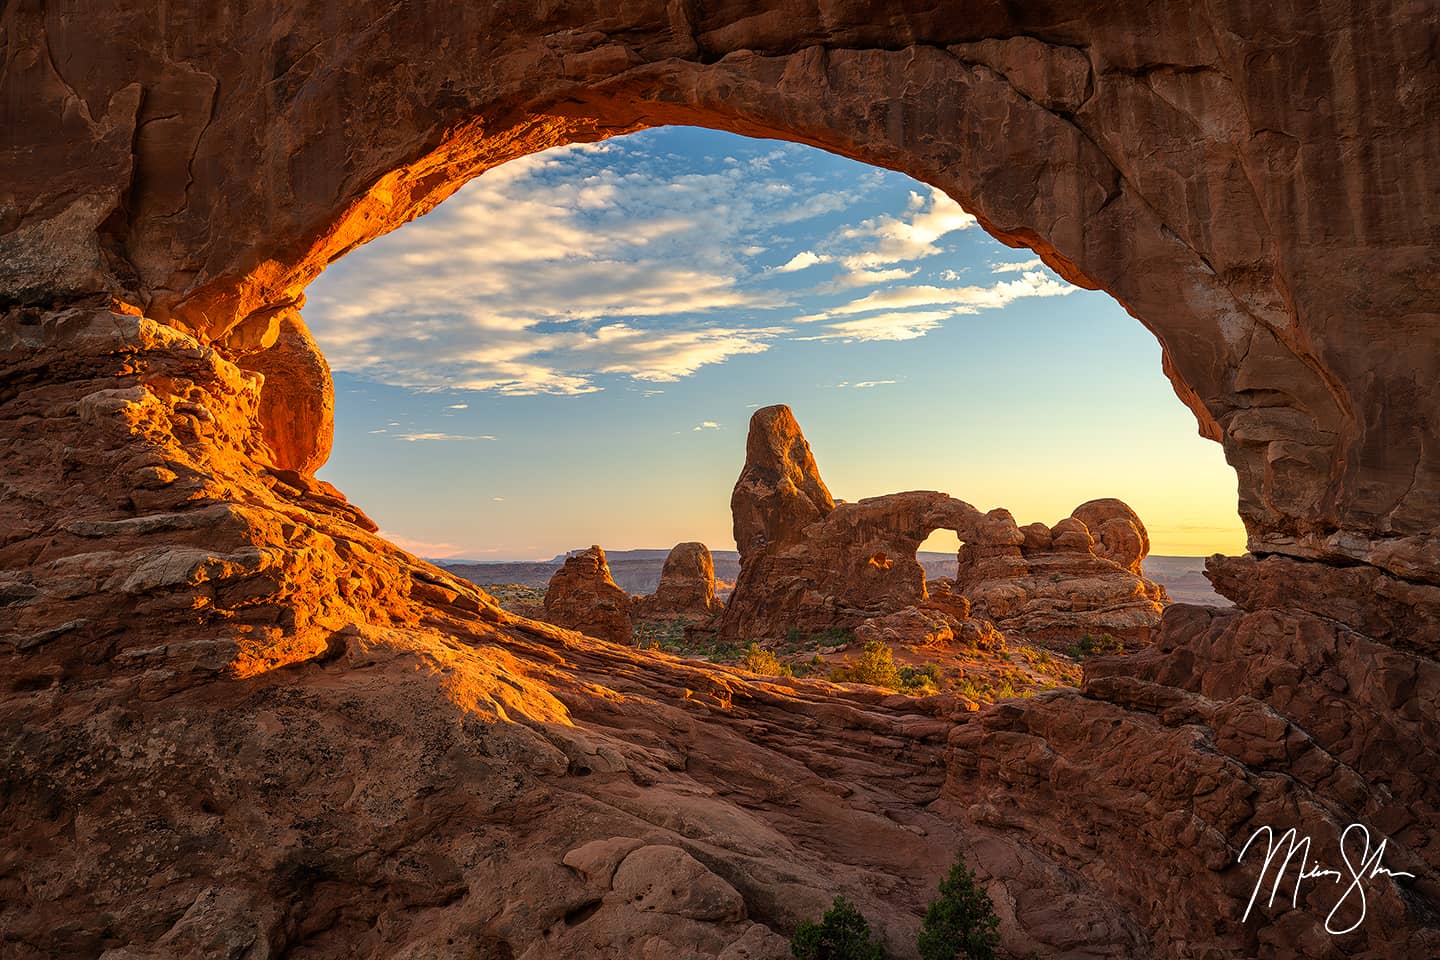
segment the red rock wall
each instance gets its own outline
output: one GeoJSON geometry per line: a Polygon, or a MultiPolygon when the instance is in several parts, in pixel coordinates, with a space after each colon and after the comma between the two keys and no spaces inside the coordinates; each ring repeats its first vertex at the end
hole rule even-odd
{"type": "MultiPolygon", "coordinates": [[[[1437,956],[1440,684],[1440,466],[1436,459],[1440,322],[1433,258],[1440,231],[1440,66],[1431,49],[1440,13],[1425,4],[1305,2],[772,5],[570,4],[551,6],[281,2],[226,4],[17,0],[0,16],[0,725],[5,841],[0,859],[0,953],[22,957],[252,955],[713,955],[784,956],[782,934],[841,890],[859,901],[902,957],[935,881],[958,848],[997,898],[1007,948],[1024,956],[1437,956]],[[919,715],[911,702],[683,664],[509,617],[481,593],[377,540],[365,515],[308,475],[324,451],[277,435],[276,397],[259,378],[273,317],[335,256],[427,210],[483,168],[555,144],[682,121],[807,142],[938,184],[1005,241],[1029,246],[1072,281],[1106,289],[1158,337],[1176,390],[1232,462],[1255,558],[1215,562],[1212,574],[1239,610],[1168,609],[1152,651],[1095,666],[1085,686],[956,718],[919,715]],[[1368,923],[1343,939],[1323,933],[1326,888],[1239,921],[1251,874],[1232,860],[1253,828],[1295,825],[1321,837],[1362,821],[1415,880],[1374,882],[1368,923]],[[644,878],[696,884],[704,900],[635,908],[644,878]],[[578,848],[613,837],[636,839],[610,877],[578,848]]],[[[324,424],[323,376],[269,378],[324,424]]]]}

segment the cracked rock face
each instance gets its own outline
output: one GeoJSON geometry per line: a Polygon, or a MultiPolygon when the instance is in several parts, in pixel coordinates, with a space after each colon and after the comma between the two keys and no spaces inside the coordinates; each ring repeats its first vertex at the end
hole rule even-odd
{"type": "MultiPolygon", "coordinates": [[[[907,956],[925,902],[958,850],[995,899],[1005,946],[1015,956],[1440,956],[1440,751],[1440,459],[1440,297],[1436,290],[1437,12],[1423,4],[1079,2],[777,6],[573,3],[533,9],[274,0],[243,4],[9,3],[0,14],[5,141],[0,151],[0,706],[1,953],[8,957],[340,957],[783,956],[785,935],[841,891],[859,904],[896,956],[907,956]],[[1091,663],[1082,690],[1059,690],[963,715],[920,701],[681,662],[504,613],[480,591],[382,541],[362,511],[311,472],[326,455],[326,379],[295,318],[306,283],[343,252],[426,211],[479,171],[542,148],[670,122],[797,140],[909,173],[946,190],[1005,242],[1029,247],[1070,281],[1107,290],[1156,335],[1174,389],[1233,464],[1253,557],[1212,560],[1210,576],[1235,609],[1169,606],[1146,651],[1091,663]],[[1361,822],[1411,880],[1374,879],[1365,924],[1339,939],[1321,929],[1334,892],[1319,883],[1239,921],[1256,874],[1234,857],[1260,825],[1309,833],[1333,864],[1337,833],[1361,822]],[[706,887],[698,902],[615,895],[623,859],[645,851],[626,883],[684,875],[706,887]],[[614,838],[636,839],[603,882],[566,861],[577,849],[614,838]]],[[[792,478],[788,516],[873,530],[874,511],[792,478]]],[[[1136,550],[1134,537],[1098,514],[1049,531],[1068,548],[1084,532],[1117,564],[1136,550]]],[[[789,539],[753,517],[741,553],[789,539]]],[[[958,510],[937,494],[906,494],[905,511],[958,510]]]]}

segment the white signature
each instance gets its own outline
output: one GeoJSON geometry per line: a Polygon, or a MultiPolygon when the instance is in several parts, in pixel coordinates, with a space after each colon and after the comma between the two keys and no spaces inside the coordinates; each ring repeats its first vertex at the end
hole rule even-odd
{"type": "Polygon", "coordinates": [[[1265,857],[1242,922],[1248,919],[1266,881],[1266,875],[1283,850],[1284,856],[1273,876],[1267,908],[1272,905],[1293,859],[1299,856],[1292,895],[1292,907],[1298,908],[1301,884],[1306,880],[1328,878],[1337,885],[1349,879],[1339,899],[1326,917],[1325,930],[1334,936],[1354,931],[1365,919],[1367,906],[1365,885],[1369,880],[1379,877],[1415,877],[1412,873],[1387,869],[1381,862],[1388,842],[1383,838],[1371,852],[1369,831],[1363,824],[1351,823],[1340,836],[1339,851],[1346,871],[1325,868],[1319,859],[1310,861],[1311,840],[1309,836],[1300,837],[1293,826],[1277,836],[1271,826],[1262,826],[1253,833],[1237,857],[1237,864],[1243,861],[1250,848],[1263,835],[1266,841],[1265,857]],[[1335,926],[1337,914],[1353,895],[1358,896],[1358,917],[1348,926],[1341,928],[1335,926]],[[1346,844],[1353,833],[1356,837],[1359,857],[1353,861],[1346,844]]]}

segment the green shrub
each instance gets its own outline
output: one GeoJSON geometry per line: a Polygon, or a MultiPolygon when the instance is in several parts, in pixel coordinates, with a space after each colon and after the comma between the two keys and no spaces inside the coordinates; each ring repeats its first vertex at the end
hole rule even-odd
{"type": "Polygon", "coordinates": [[[999,942],[998,923],[991,900],[961,860],[957,859],[946,878],[941,881],[937,898],[929,905],[923,920],[917,943],[922,960],[993,960],[999,942]]]}
{"type": "Polygon", "coordinates": [[[756,642],[751,642],[746,648],[740,659],[739,665],[744,669],[753,673],[771,676],[793,676],[790,666],[781,664],[773,652],[763,648],[756,642]]]}
{"type": "Polygon", "coordinates": [[[885,960],[881,944],[871,940],[867,921],[857,908],[842,896],[837,896],[818,924],[813,921],[802,922],[797,928],[791,942],[791,954],[797,960],[885,960]]]}
{"type": "Polygon", "coordinates": [[[906,692],[918,695],[928,695],[939,691],[943,676],[940,666],[932,662],[920,667],[902,666],[898,668],[898,673],[901,689],[906,692]]]}
{"type": "Polygon", "coordinates": [[[860,656],[850,665],[832,670],[830,677],[832,681],[861,683],[898,689],[901,683],[901,677],[894,663],[892,652],[886,644],[877,640],[867,642],[860,656]]]}
{"type": "Polygon", "coordinates": [[[1107,632],[1098,637],[1086,632],[1079,642],[1070,648],[1071,655],[1076,659],[1087,659],[1091,657],[1121,654],[1125,652],[1124,643],[1107,632]]]}
{"type": "Polygon", "coordinates": [[[817,652],[810,660],[792,664],[792,674],[797,677],[808,677],[816,675],[825,675],[826,663],[817,652]]]}

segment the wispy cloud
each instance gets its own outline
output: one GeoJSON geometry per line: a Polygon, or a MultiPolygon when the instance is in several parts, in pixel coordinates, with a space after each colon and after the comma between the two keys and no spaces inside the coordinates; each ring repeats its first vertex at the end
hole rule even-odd
{"type": "Polygon", "coordinates": [[[838,289],[860,286],[894,283],[911,278],[919,272],[919,267],[895,267],[882,269],[866,269],[848,270],[840,275],[833,286],[838,289]]]}
{"type": "Polygon", "coordinates": [[[423,557],[434,558],[442,558],[453,557],[465,551],[464,547],[455,544],[442,542],[431,542],[413,539],[383,529],[376,532],[379,537],[392,543],[409,552],[423,557]]]}
{"type": "Polygon", "coordinates": [[[954,312],[974,312],[980,309],[1003,307],[1020,298],[1067,295],[1076,288],[1043,272],[1035,271],[1024,274],[1020,279],[998,282],[989,286],[944,287],[925,284],[885,289],[832,308],[821,316],[833,316],[862,313],[884,309],[908,308],[944,305],[951,307],[954,312]]]}
{"type": "Polygon", "coordinates": [[[720,425],[718,422],[706,420],[692,428],[694,432],[699,432],[707,430],[716,430],[720,429],[720,425]]]}
{"type": "Polygon", "coordinates": [[[996,273],[1031,271],[1041,267],[1043,263],[1041,259],[1037,257],[1022,261],[1012,262],[996,262],[990,264],[991,272],[996,273]]]}
{"type": "Polygon", "coordinates": [[[497,439],[492,435],[463,435],[438,432],[413,432],[394,435],[398,439],[410,442],[441,441],[480,441],[497,439]]]}
{"type": "MultiPolygon", "coordinates": [[[[991,265],[992,271],[1021,274],[988,286],[956,286],[954,270],[930,271],[917,283],[925,261],[949,249],[947,237],[975,226],[977,220],[938,189],[913,190],[897,213],[832,217],[881,187],[889,173],[812,175],[801,148],[788,144],[694,169],[694,160],[636,145],[645,141],[613,141],[544,152],[495,168],[472,182],[432,213],[333,267],[311,289],[306,315],[334,368],[384,383],[419,390],[479,390],[511,395],[593,393],[617,377],[648,385],[675,382],[709,366],[764,352],[783,340],[907,340],[922,336],[951,316],[1004,306],[1022,296],[1058,296],[1072,289],[1032,261],[991,265]],[[834,274],[812,290],[797,290],[790,275],[828,264],[834,274]],[[793,224],[828,215],[826,233],[803,245],[793,224]],[[777,267],[758,263],[767,250],[798,250],[777,267]],[[798,338],[796,324],[824,324],[798,338]]],[[[391,433],[408,441],[479,438],[441,433],[391,433]]]]}
{"type": "Polygon", "coordinates": [[[854,342],[885,341],[901,341],[915,339],[925,335],[952,314],[947,311],[910,311],[884,313],[828,324],[825,331],[798,339],[815,340],[838,340],[854,342]]]}
{"type": "Polygon", "coordinates": [[[797,194],[791,183],[796,147],[775,148],[751,163],[718,166],[707,172],[678,172],[653,160],[611,165],[593,149],[564,147],[502,165],[477,178],[437,210],[382,241],[386,257],[366,256],[361,270],[342,260],[316,285],[305,313],[334,367],[395,385],[420,389],[467,388],[512,394],[593,392],[607,374],[660,383],[690,375],[703,366],[766,350],[777,333],[762,317],[789,304],[790,294],[752,281],[767,272],[752,261],[768,248],[762,240],[783,226],[842,208],[856,192],[835,190],[797,194]]]}
{"type": "Polygon", "coordinates": [[[942,237],[956,231],[969,229],[977,224],[976,219],[940,190],[932,188],[927,195],[912,191],[907,211],[902,216],[883,216],[869,220],[844,232],[843,236],[866,244],[865,249],[844,258],[843,263],[852,270],[871,269],[932,256],[942,251],[936,242],[942,237]]]}

